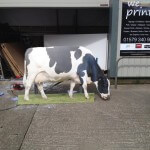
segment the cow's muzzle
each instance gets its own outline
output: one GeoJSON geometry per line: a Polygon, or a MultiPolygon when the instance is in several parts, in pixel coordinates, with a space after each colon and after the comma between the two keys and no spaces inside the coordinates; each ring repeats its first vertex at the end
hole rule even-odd
{"type": "Polygon", "coordinates": [[[104,100],[110,100],[110,94],[99,93],[99,96],[104,100]]]}

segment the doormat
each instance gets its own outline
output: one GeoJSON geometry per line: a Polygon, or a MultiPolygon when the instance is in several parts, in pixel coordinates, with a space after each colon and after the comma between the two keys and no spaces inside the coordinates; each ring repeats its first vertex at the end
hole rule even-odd
{"type": "Polygon", "coordinates": [[[18,105],[23,105],[38,104],[55,104],[70,103],[92,103],[94,102],[95,94],[93,93],[89,93],[89,99],[86,99],[83,93],[77,93],[73,95],[73,99],[72,97],[71,99],[67,93],[65,94],[47,94],[48,99],[44,99],[40,96],[42,95],[36,94],[31,94],[29,95],[30,99],[29,101],[24,100],[24,95],[18,95],[18,105]]]}

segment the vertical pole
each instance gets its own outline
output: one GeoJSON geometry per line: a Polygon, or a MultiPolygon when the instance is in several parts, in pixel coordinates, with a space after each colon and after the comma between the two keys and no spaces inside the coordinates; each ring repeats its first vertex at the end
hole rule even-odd
{"type": "Polygon", "coordinates": [[[118,77],[118,66],[119,58],[116,62],[116,67],[115,80],[115,89],[117,89],[118,77]]]}
{"type": "Polygon", "coordinates": [[[2,66],[1,61],[1,56],[0,58],[0,70],[1,74],[0,75],[0,79],[4,79],[4,75],[2,66]]]}
{"type": "Polygon", "coordinates": [[[125,57],[121,57],[117,59],[116,64],[116,68],[115,81],[115,89],[117,89],[118,77],[118,65],[120,60],[124,58],[125,57]]]}

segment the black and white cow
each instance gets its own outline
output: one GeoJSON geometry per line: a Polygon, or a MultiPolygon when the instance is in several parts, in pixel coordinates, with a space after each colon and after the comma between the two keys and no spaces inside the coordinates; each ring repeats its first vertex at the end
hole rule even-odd
{"type": "Polygon", "coordinates": [[[108,79],[107,79],[98,65],[96,60],[91,51],[84,47],[71,47],[57,46],[55,47],[42,47],[30,48],[26,51],[25,56],[25,68],[23,82],[25,86],[25,94],[24,98],[25,100],[29,100],[29,91],[33,83],[35,82],[43,98],[46,99],[47,97],[44,92],[43,87],[43,82],[49,81],[53,82],[57,82],[67,80],[71,80],[70,84],[70,88],[69,95],[72,99],[73,94],[73,90],[75,86],[76,82],[82,84],[85,96],[87,99],[89,98],[87,90],[87,84],[90,84],[91,82],[95,83],[97,89],[103,99],[108,99],[110,95],[110,83],[108,79]],[[27,73],[27,78],[26,76],[27,73]]]}

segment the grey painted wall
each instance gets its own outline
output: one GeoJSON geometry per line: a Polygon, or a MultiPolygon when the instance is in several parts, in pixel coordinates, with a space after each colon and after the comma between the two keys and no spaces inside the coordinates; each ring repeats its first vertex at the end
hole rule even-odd
{"type": "Polygon", "coordinates": [[[24,8],[26,9],[20,8],[7,8],[5,9],[0,9],[0,22],[3,23],[7,23],[11,26],[49,26],[56,26],[57,22],[56,14],[56,10],[54,9],[46,9],[48,8],[42,9],[36,9],[24,8]]]}
{"type": "Polygon", "coordinates": [[[0,0],[0,7],[100,7],[101,4],[109,4],[109,0],[83,0],[85,1],[77,0],[0,0]]]}
{"type": "Polygon", "coordinates": [[[59,26],[74,26],[75,24],[75,19],[77,19],[76,22],[78,26],[96,26],[94,27],[101,26],[108,26],[109,22],[108,17],[108,11],[107,9],[99,8],[95,9],[91,8],[92,9],[82,8],[78,9],[64,8],[57,9],[53,8],[7,8],[3,9],[4,8],[0,9],[0,23],[7,23],[11,26],[57,26],[58,21],[59,22],[59,26]],[[104,16],[105,14],[105,18],[104,16]]]}

